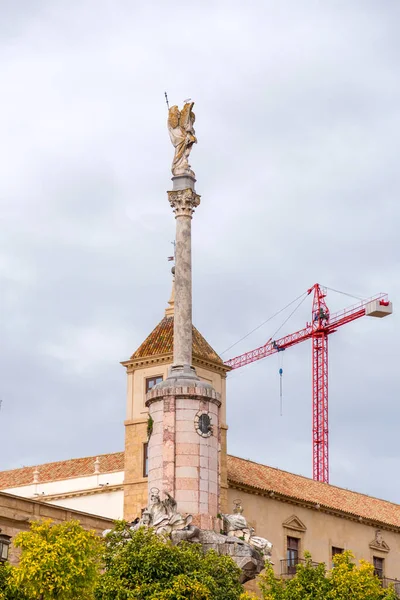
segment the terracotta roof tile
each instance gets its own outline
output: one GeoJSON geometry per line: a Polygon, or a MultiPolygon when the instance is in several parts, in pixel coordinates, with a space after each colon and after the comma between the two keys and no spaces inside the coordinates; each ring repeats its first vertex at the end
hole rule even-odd
{"type": "MultiPolygon", "coordinates": [[[[83,476],[94,474],[96,456],[73,459],[34,466],[26,467],[0,472],[0,489],[4,489],[33,484],[33,473],[37,467],[39,474],[39,482],[42,483],[83,476]]],[[[100,472],[105,472],[122,471],[124,468],[124,452],[99,455],[100,465],[100,472]]]]}
{"type": "MultiPolygon", "coordinates": [[[[155,328],[131,357],[131,359],[140,359],[160,355],[173,353],[173,332],[174,316],[167,317],[166,315],[162,320],[155,328]]],[[[218,363],[222,365],[223,361],[196,328],[193,325],[193,356],[202,359],[218,363]]]]}
{"type": "Polygon", "coordinates": [[[318,482],[308,478],[232,456],[228,456],[228,478],[231,483],[239,484],[266,491],[272,491],[302,501],[316,503],[323,507],[341,511],[356,516],[400,527],[400,505],[334,486],[329,484],[318,482]]]}
{"type": "MultiPolygon", "coordinates": [[[[327,484],[314,481],[308,478],[247,460],[228,455],[228,479],[230,483],[240,485],[267,492],[271,491],[295,500],[317,504],[329,509],[341,511],[350,515],[361,517],[397,527],[400,527],[400,505],[327,484]]],[[[97,456],[92,456],[45,464],[38,466],[40,483],[90,475],[94,473],[94,462],[97,456]]],[[[33,473],[35,466],[0,472],[0,489],[7,489],[31,484],[33,480],[33,473]]],[[[110,454],[99,455],[100,463],[100,472],[104,473],[108,472],[120,471],[124,470],[124,452],[118,452],[110,454]]]]}

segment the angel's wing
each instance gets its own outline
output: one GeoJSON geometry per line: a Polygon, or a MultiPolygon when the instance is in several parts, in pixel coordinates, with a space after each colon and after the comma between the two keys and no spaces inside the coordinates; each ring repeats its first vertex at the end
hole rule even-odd
{"type": "Polygon", "coordinates": [[[168,116],[168,129],[174,129],[178,127],[179,125],[181,113],[180,112],[178,106],[174,105],[169,109],[168,116]]]}
{"type": "Polygon", "coordinates": [[[194,102],[189,102],[191,103],[186,103],[183,108],[180,115],[180,124],[186,131],[192,129],[193,125],[195,121],[195,115],[192,110],[194,105],[194,102]]]}

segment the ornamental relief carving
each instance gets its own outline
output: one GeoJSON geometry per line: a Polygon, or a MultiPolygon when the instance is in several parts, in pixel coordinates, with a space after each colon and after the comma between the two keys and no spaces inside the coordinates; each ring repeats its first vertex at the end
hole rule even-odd
{"type": "Polygon", "coordinates": [[[390,549],[387,543],[383,540],[383,536],[381,531],[382,530],[378,529],[375,532],[375,539],[370,542],[369,546],[371,549],[380,551],[386,553],[390,551],[390,549]]]}

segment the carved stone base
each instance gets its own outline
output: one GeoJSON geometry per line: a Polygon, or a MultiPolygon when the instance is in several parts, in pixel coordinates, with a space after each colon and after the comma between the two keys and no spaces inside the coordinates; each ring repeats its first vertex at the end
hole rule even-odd
{"type": "MultiPolygon", "coordinates": [[[[261,553],[247,543],[232,536],[230,537],[210,531],[201,530],[198,537],[201,544],[205,552],[212,549],[221,555],[227,555],[231,557],[242,571],[241,579],[241,583],[254,579],[262,570],[265,564],[265,560],[261,553]]],[[[196,541],[195,538],[190,541],[196,541]]]]}

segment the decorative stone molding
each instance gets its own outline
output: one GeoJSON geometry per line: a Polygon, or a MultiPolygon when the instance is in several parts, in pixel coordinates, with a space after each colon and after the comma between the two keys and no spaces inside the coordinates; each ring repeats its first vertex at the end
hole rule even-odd
{"type": "Polygon", "coordinates": [[[380,529],[377,529],[375,533],[375,537],[373,541],[369,544],[370,549],[382,552],[387,553],[391,550],[390,549],[387,543],[383,540],[382,533],[380,529]]]}
{"type": "MultiPolygon", "coordinates": [[[[139,359],[124,361],[119,363],[126,368],[128,373],[133,373],[136,369],[147,368],[145,367],[161,364],[173,364],[172,354],[166,354],[164,355],[152,356],[139,359]]],[[[206,359],[200,359],[194,355],[193,358],[193,366],[198,366],[219,373],[226,378],[226,373],[233,369],[227,365],[205,360],[206,359]]]]}
{"type": "Polygon", "coordinates": [[[176,397],[183,396],[188,399],[193,398],[204,397],[211,402],[219,407],[221,406],[220,395],[211,388],[192,386],[175,386],[158,388],[156,385],[152,390],[147,393],[145,403],[147,407],[152,403],[164,397],[176,397]]]}
{"type": "Polygon", "coordinates": [[[200,197],[193,189],[187,188],[188,189],[180,190],[168,191],[168,199],[176,218],[184,216],[187,217],[192,218],[195,209],[200,203],[200,197]]]}
{"type": "Polygon", "coordinates": [[[282,523],[283,527],[299,532],[306,532],[306,528],[307,529],[305,525],[296,515],[293,515],[287,519],[282,523]]]}
{"type": "MultiPolygon", "coordinates": [[[[89,496],[106,493],[120,491],[124,489],[122,484],[116,484],[107,486],[74,491],[55,494],[46,494],[40,497],[40,502],[50,502],[54,500],[58,500],[76,497],[80,497],[89,496]]],[[[148,481],[145,478],[144,481],[148,481]]]]}

